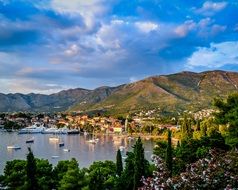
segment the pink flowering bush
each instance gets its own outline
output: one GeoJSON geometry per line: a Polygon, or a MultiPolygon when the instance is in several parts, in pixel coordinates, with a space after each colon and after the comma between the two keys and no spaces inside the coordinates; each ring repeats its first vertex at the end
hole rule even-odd
{"type": "Polygon", "coordinates": [[[177,176],[170,178],[169,177],[167,169],[163,159],[157,156],[153,156],[153,161],[156,166],[157,170],[153,174],[153,178],[142,178],[144,185],[140,190],[151,190],[182,189],[188,190],[195,189],[210,189],[208,190],[217,189],[226,189],[226,190],[238,188],[238,152],[236,151],[227,152],[213,149],[214,150],[210,150],[208,157],[200,159],[196,162],[188,165],[187,164],[186,171],[177,176]]]}

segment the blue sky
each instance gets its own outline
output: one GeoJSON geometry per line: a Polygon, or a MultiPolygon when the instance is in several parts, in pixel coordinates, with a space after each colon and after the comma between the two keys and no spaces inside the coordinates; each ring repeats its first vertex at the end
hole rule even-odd
{"type": "Polygon", "coordinates": [[[238,0],[217,1],[159,0],[41,0],[37,1],[27,0],[0,0],[0,92],[7,93],[13,93],[17,92],[26,93],[34,92],[47,94],[57,92],[64,89],[79,87],[93,89],[100,86],[114,86],[124,83],[132,82],[153,75],[168,74],[187,70],[197,72],[216,69],[238,71],[238,0]]]}

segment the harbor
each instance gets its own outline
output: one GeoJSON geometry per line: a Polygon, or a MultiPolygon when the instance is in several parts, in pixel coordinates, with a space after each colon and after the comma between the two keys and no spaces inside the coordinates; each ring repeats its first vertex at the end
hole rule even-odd
{"type": "MultiPolygon", "coordinates": [[[[27,152],[29,146],[33,151],[35,156],[38,158],[48,159],[53,165],[57,164],[59,160],[67,160],[72,158],[76,158],[78,160],[80,167],[87,167],[91,165],[94,161],[98,161],[111,160],[115,161],[115,155],[117,150],[120,149],[124,160],[126,157],[126,152],[131,150],[135,142],[135,138],[110,134],[109,135],[95,134],[94,137],[91,135],[77,134],[73,135],[55,134],[44,134],[40,133],[24,134],[18,134],[18,132],[0,132],[1,143],[0,148],[1,155],[0,160],[0,174],[2,174],[6,161],[17,159],[25,159],[27,152]],[[32,142],[27,143],[30,139],[32,142]],[[96,142],[92,142],[93,139],[96,142]],[[8,146],[14,146],[9,148],[8,146]]],[[[146,159],[150,159],[155,143],[155,140],[151,139],[147,140],[145,139],[143,140],[145,151],[146,159]]]]}

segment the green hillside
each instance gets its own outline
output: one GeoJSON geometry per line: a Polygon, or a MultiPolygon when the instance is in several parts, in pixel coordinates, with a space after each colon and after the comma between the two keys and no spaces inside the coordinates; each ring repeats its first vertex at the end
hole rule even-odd
{"type": "Polygon", "coordinates": [[[150,77],[140,81],[122,86],[116,90],[109,96],[102,101],[95,104],[75,104],[70,110],[73,111],[107,110],[110,113],[124,113],[131,112],[142,109],[149,109],[157,107],[161,107],[161,110],[172,112],[186,110],[198,110],[202,108],[206,108],[211,107],[211,103],[214,97],[224,97],[233,92],[237,92],[238,78],[238,73],[221,71],[208,71],[203,73],[183,72],[170,75],[156,76],[150,77]]]}

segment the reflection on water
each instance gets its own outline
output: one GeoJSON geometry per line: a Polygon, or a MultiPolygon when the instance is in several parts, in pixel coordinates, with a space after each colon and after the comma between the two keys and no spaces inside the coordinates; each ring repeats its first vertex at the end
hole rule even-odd
{"type": "MultiPolygon", "coordinates": [[[[0,132],[0,173],[3,173],[3,171],[6,161],[16,159],[26,159],[27,149],[29,145],[32,149],[35,157],[47,159],[54,165],[60,160],[65,160],[73,158],[77,159],[80,167],[87,167],[95,161],[100,160],[111,160],[115,161],[116,157],[116,153],[120,146],[126,147],[122,152],[122,156],[125,157],[126,151],[130,151],[136,140],[129,140],[124,137],[109,135],[100,135],[95,138],[99,138],[99,142],[97,144],[93,144],[86,142],[92,138],[91,136],[77,135],[59,135],[60,141],[64,141],[64,146],[59,147],[59,141],[53,141],[48,138],[53,136],[49,134],[36,134],[32,135],[24,134],[19,135],[16,133],[8,133],[0,132]],[[19,150],[7,149],[7,145],[18,145],[22,148],[19,150]],[[35,139],[33,144],[27,144],[25,143],[27,139],[32,137],[35,139]],[[65,149],[69,149],[69,152],[63,150],[65,149]]],[[[147,159],[150,159],[154,145],[155,144],[153,140],[144,140],[145,155],[147,159]]]]}

